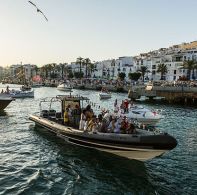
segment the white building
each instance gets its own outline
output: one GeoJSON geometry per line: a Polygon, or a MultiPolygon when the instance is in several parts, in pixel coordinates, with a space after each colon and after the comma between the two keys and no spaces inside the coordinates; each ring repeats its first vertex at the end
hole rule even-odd
{"type": "MultiPolygon", "coordinates": [[[[112,59],[101,61],[95,62],[95,68],[92,73],[91,77],[96,78],[117,79],[120,72],[124,72],[126,76],[126,80],[129,80],[128,75],[131,71],[131,73],[140,71],[142,66],[146,66],[148,71],[145,75],[145,80],[153,80],[157,81],[161,79],[161,73],[157,72],[159,65],[162,64],[166,65],[167,69],[167,73],[164,75],[164,79],[168,81],[178,80],[181,76],[187,76],[188,71],[185,69],[183,69],[183,63],[188,60],[192,60],[193,59],[197,61],[197,41],[189,43],[185,43],[178,45],[174,45],[168,48],[161,48],[157,50],[146,53],[143,53],[138,56],[133,56],[135,57],[129,56],[120,57],[117,59],[112,59]]],[[[79,64],[71,63],[68,67],[74,72],[79,72],[80,68],[79,64]]],[[[85,73],[85,67],[82,66],[81,70],[85,73]]],[[[195,71],[195,76],[197,79],[197,71],[195,71]]],[[[192,73],[191,76],[192,79],[192,73]]]]}
{"type": "Polygon", "coordinates": [[[24,77],[24,78],[26,81],[30,81],[32,78],[32,77],[36,75],[36,67],[38,66],[29,64],[20,65],[22,64],[19,64],[15,65],[11,65],[10,68],[11,77],[14,79],[15,79],[19,78],[24,77]]]}

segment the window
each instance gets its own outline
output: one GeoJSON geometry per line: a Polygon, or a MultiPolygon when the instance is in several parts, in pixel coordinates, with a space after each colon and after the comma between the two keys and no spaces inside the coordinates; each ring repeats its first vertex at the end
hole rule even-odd
{"type": "Polygon", "coordinates": [[[156,71],[154,69],[152,72],[152,75],[155,75],[156,73],[156,71]]]}
{"type": "Polygon", "coordinates": [[[152,65],[152,69],[156,69],[156,65],[152,65]]]}
{"type": "Polygon", "coordinates": [[[174,75],[173,80],[176,80],[176,76],[175,77],[174,75]]]}
{"type": "Polygon", "coordinates": [[[126,70],[126,68],[123,68],[124,73],[126,70]]]}
{"type": "Polygon", "coordinates": [[[176,74],[176,70],[174,70],[174,74],[176,74]]]}

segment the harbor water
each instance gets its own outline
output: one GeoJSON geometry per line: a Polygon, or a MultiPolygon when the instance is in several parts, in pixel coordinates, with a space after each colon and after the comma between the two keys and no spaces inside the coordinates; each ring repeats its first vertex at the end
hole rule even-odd
{"type": "MultiPolygon", "coordinates": [[[[83,148],[71,145],[43,129],[36,129],[34,123],[28,119],[30,114],[39,113],[39,101],[45,97],[53,97],[59,94],[66,94],[66,92],[60,92],[56,88],[45,87],[35,88],[35,98],[17,99],[10,104],[0,116],[0,194],[100,194],[193,194],[197,194],[197,113],[197,109],[189,107],[175,106],[170,106],[155,104],[145,106],[151,109],[159,109],[165,117],[158,124],[159,129],[172,135],[177,139],[178,144],[176,148],[160,157],[144,162],[129,160],[98,151],[83,148]]],[[[77,94],[89,97],[97,109],[99,105],[103,108],[111,109],[116,98],[120,101],[127,98],[127,94],[116,93],[112,93],[112,98],[108,100],[100,100],[96,91],[73,90],[73,94],[77,94]]]]}

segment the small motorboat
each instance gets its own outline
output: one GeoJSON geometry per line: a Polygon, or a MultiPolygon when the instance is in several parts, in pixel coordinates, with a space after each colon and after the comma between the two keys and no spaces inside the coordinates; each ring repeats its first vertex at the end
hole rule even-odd
{"type": "Polygon", "coordinates": [[[107,89],[103,87],[101,90],[101,92],[99,94],[100,99],[110,99],[111,98],[111,94],[107,89]]]}
{"type": "Polygon", "coordinates": [[[111,97],[111,93],[107,92],[100,92],[99,95],[100,99],[110,99],[111,97]]]}
{"type": "Polygon", "coordinates": [[[34,96],[34,90],[11,90],[9,94],[10,97],[17,98],[24,98],[28,97],[29,98],[33,98],[34,96]]]}
{"type": "Polygon", "coordinates": [[[22,91],[30,91],[31,90],[31,86],[27,85],[22,85],[20,89],[22,91]]]}
{"type": "Polygon", "coordinates": [[[61,83],[61,84],[57,86],[57,89],[61,91],[66,91],[71,92],[73,88],[70,84],[66,83],[61,83]]]}
{"type": "MultiPolygon", "coordinates": [[[[134,159],[138,160],[143,161],[159,156],[168,151],[176,147],[177,143],[176,139],[170,135],[166,133],[162,133],[157,131],[150,131],[138,129],[133,134],[111,133],[95,132],[83,130],[79,130],[79,123],[78,126],[70,124],[69,125],[63,124],[63,118],[65,111],[69,107],[74,109],[76,106],[83,110],[84,100],[86,103],[89,99],[85,97],[79,96],[75,96],[71,95],[59,96],[55,97],[48,101],[44,100],[40,102],[40,106],[45,102],[50,104],[49,110],[41,110],[40,115],[30,115],[29,119],[34,122],[38,126],[42,127],[51,132],[56,136],[61,138],[67,142],[78,146],[101,151],[113,154],[130,159],[134,159]],[[59,112],[55,110],[51,109],[51,104],[56,102],[60,104],[59,112]]],[[[71,117],[75,117],[74,115],[71,117]]]]}
{"type": "Polygon", "coordinates": [[[33,88],[38,88],[43,86],[43,83],[39,83],[33,82],[31,86],[33,88]]]}
{"type": "Polygon", "coordinates": [[[139,123],[141,123],[145,125],[151,125],[155,126],[160,120],[164,118],[165,117],[155,111],[151,111],[150,109],[145,108],[142,106],[132,106],[129,110],[129,112],[127,113],[121,113],[121,115],[126,116],[126,117],[138,122],[139,123]]]}
{"type": "Polygon", "coordinates": [[[5,94],[0,94],[0,111],[2,111],[9,105],[12,100],[13,102],[13,97],[12,99],[9,95],[5,94]]]}

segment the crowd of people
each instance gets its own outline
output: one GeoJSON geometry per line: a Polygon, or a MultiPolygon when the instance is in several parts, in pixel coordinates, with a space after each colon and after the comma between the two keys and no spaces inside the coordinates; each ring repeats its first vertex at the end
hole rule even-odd
{"type": "MultiPolygon", "coordinates": [[[[114,133],[131,134],[136,132],[134,121],[130,120],[125,116],[119,116],[115,114],[110,114],[108,110],[107,111],[103,110],[100,114],[96,115],[93,111],[91,107],[91,105],[87,105],[85,109],[81,110],[81,109],[77,104],[74,109],[71,109],[70,105],[68,105],[64,113],[64,124],[66,125],[75,127],[83,131],[87,132],[98,133],[96,132],[109,133],[114,133]]],[[[127,99],[126,101],[122,101],[121,107],[122,105],[123,111],[127,112],[129,103],[127,99]]],[[[118,107],[117,106],[117,100],[115,100],[114,106],[118,107]]]]}

